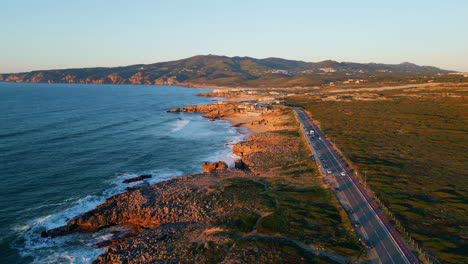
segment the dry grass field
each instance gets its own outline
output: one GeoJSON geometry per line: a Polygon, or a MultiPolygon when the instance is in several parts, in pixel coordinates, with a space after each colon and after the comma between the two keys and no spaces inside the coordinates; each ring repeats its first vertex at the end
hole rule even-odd
{"type": "Polygon", "coordinates": [[[288,104],[304,107],[319,121],[326,134],[333,139],[347,157],[362,171],[367,173],[370,187],[403,225],[413,239],[420,243],[444,263],[468,263],[468,257],[466,249],[468,231],[467,226],[468,197],[467,154],[467,96],[468,85],[458,84],[444,86],[401,90],[365,91],[365,96],[358,90],[333,93],[334,99],[329,98],[330,94],[322,96],[298,96],[287,99],[288,104]]]}

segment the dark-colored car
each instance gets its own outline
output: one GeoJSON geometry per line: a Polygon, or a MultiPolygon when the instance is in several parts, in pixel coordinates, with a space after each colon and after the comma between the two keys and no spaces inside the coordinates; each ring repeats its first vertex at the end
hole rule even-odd
{"type": "Polygon", "coordinates": [[[366,248],[370,249],[374,247],[373,243],[368,239],[370,238],[365,238],[364,241],[363,241],[366,248]]]}

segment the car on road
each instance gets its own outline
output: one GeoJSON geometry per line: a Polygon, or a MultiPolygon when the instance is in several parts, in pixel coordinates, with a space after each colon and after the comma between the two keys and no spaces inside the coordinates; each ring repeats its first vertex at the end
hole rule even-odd
{"type": "Polygon", "coordinates": [[[338,187],[335,187],[335,189],[338,193],[339,192],[342,190],[338,187]]]}
{"type": "Polygon", "coordinates": [[[343,170],[340,174],[342,176],[346,176],[346,174],[343,170]]]}
{"type": "Polygon", "coordinates": [[[368,239],[370,238],[365,238],[363,241],[366,248],[370,249],[374,247],[373,243],[368,239]]]}
{"type": "Polygon", "coordinates": [[[331,174],[333,172],[329,169],[328,168],[326,172],[328,173],[326,174],[331,174]]]}
{"type": "Polygon", "coordinates": [[[356,228],[360,228],[361,227],[361,223],[360,225],[359,221],[355,221],[354,224],[354,225],[356,228]]]}

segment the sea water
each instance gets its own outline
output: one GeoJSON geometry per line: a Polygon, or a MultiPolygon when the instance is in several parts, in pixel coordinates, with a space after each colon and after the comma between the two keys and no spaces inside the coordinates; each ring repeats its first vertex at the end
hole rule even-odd
{"type": "Polygon", "coordinates": [[[89,263],[105,250],[95,248],[95,243],[106,239],[107,233],[75,234],[53,238],[40,238],[41,231],[64,225],[68,219],[94,208],[112,195],[125,191],[127,185],[121,181],[143,174],[152,174],[149,184],[179,176],[201,172],[201,162],[221,160],[232,163],[236,157],[231,154],[232,143],[242,140],[245,136],[225,121],[210,122],[199,114],[189,113],[165,113],[170,109],[187,105],[212,103],[216,99],[196,96],[207,89],[192,89],[175,86],[60,84],[0,83],[0,263],[89,263]]]}

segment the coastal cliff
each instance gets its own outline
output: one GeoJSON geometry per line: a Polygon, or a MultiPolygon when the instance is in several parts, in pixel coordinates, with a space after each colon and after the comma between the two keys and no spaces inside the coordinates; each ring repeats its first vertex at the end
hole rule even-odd
{"type": "MultiPolygon", "coordinates": [[[[111,197],[103,204],[90,211],[71,219],[66,225],[43,232],[43,237],[55,237],[77,232],[95,232],[118,227],[125,231],[111,233],[111,238],[96,245],[108,247],[93,263],[274,263],[337,263],[354,260],[352,256],[357,255],[361,249],[356,239],[348,229],[350,225],[346,217],[330,202],[334,198],[313,180],[315,176],[314,168],[310,166],[290,110],[285,108],[277,108],[262,114],[255,122],[249,117],[245,123],[254,131],[262,131],[251,134],[247,141],[234,145],[234,152],[241,157],[235,168],[228,168],[224,162],[203,164],[203,173],[180,177],[152,185],[134,189],[111,197]],[[299,216],[308,211],[307,217],[299,216]]],[[[231,110],[237,108],[236,103],[224,103],[207,106],[183,107],[185,112],[209,112],[231,113],[223,118],[245,118],[246,112],[231,110]]]]}

